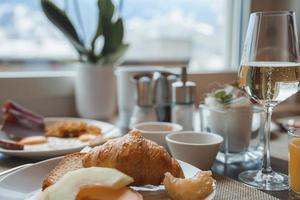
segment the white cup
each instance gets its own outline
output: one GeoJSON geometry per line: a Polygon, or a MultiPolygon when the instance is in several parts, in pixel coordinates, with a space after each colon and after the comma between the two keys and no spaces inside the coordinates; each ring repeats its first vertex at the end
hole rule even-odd
{"type": "Polygon", "coordinates": [[[145,122],[137,124],[133,127],[133,129],[138,130],[142,133],[142,136],[153,141],[162,146],[168,149],[168,148],[165,137],[169,134],[178,132],[183,130],[182,126],[178,124],[165,122],[145,122]]]}
{"type": "Polygon", "coordinates": [[[175,158],[191,164],[203,170],[210,170],[215,160],[221,144],[223,142],[223,138],[219,135],[211,133],[187,131],[182,131],[184,132],[180,132],[167,135],[166,138],[167,143],[173,157],[175,158]]]}

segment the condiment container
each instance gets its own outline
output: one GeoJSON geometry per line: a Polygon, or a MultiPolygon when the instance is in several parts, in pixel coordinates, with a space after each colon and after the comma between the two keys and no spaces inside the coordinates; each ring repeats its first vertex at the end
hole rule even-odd
{"type": "Polygon", "coordinates": [[[195,82],[187,81],[187,76],[186,67],[183,67],[182,70],[181,76],[181,80],[176,82],[172,84],[172,122],[175,123],[179,124],[183,126],[183,130],[194,130],[194,115],[195,105],[194,107],[195,99],[196,86],[195,82]]]}

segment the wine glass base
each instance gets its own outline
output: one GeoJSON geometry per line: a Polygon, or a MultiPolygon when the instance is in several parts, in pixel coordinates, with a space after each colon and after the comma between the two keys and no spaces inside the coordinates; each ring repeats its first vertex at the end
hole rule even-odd
{"type": "Polygon", "coordinates": [[[263,173],[259,170],[248,170],[250,171],[245,171],[240,173],[239,175],[239,179],[243,182],[251,186],[261,190],[272,191],[280,191],[289,189],[288,179],[287,175],[276,172],[272,172],[267,174],[263,173]]]}

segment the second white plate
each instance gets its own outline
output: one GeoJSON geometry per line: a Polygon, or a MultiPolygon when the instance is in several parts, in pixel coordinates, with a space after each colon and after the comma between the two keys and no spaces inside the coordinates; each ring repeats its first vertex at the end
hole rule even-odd
{"type": "MultiPolygon", "coordinates": [[[[24,158],[35,159],[41,159],[54,157],[61,156],[66,154],[80,151],[84,147],[90,145],[88,144],[80,144],[76,145],[71,145],[73,146],[63,145],[57,149],[50,149],[44,150],[40,149],[34,150],[9,150],[1,148],[0,149],[0,153],[6,154],[7,155],[20,157],[24,158]]],[[[91,125],[101,128],[103,134],[103,138],[106,139],[117,137],[121,136],[121,131],[115,126],[109,123],[104,122],[95,120],[79,118],[59,117],[55,118],[45,118],[45,124],[47,125],[60,121],[70,120],[75,121],[83,121],[91,125]]],[[[66,144],[68,139],[64,139],[66,144]]]]}
{"type": "MultiPolygon", "coordinates": [[[[59,157],[40,162],[33,165],[16,171],[8,175],[0,180],[0,199],[11,200],[33,200],[37,193],[41,191],[41,185],[44,178],[57,164],[63,157],[59,157]]],[[[179,161],[184,173],[185,177],[189,178],[193,176],[201,170],[185,162],[179,161]]],[[[208,196],[205,200],[211,200],[215,195],[215,191],[208,196]]],[[[155,198],[155,194],[162,195],[158,192],[150,196],[158,200],[161,198],[155,198]]],[[[164,196],[163,200],[166,200],[165,195],[164,196]]]]}

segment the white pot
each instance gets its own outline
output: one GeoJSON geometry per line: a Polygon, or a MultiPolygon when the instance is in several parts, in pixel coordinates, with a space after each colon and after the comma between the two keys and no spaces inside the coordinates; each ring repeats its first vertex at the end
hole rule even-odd
{"type": "Polygon", "coordinates": [[[244,106],[228,108],[229,109],[212,108],[205,105],[199,105],[201,120],[201,131],[207,131],[221,135],[225,139],[221,147],[221,151],[231,153],[242,153],[248,150],[249,144],[251,140],[252,128],[252,119],[254,110],[252,106],[244,106]]]}
{"type": "Polygon", "coordinates": [[[115,81],[114,68],[112,65],[108,66],[102,66],[82,63],[78,67],[77,75],[76,79],[75,94],[77,111],[80,116],[85,118],[100,119],[107,119],[111,118],[114,114],[116,107],[116,85],[115,81]]]}
{"type": "Polygon", "coordinates": [[[227,151],[230,153],[236,153],[243,152],[247,151],[250,141],[251,137],[251,129],[253,112],[250,106],[245,106],[243,107],[231,108],[223,112],[211,110],[209,119],[211,131],[219,134],[225,138],[225,142],[221,148],[222,151],[226,151],[225,149],[226,143],[228,143],[228,147],[227,151]]]}

